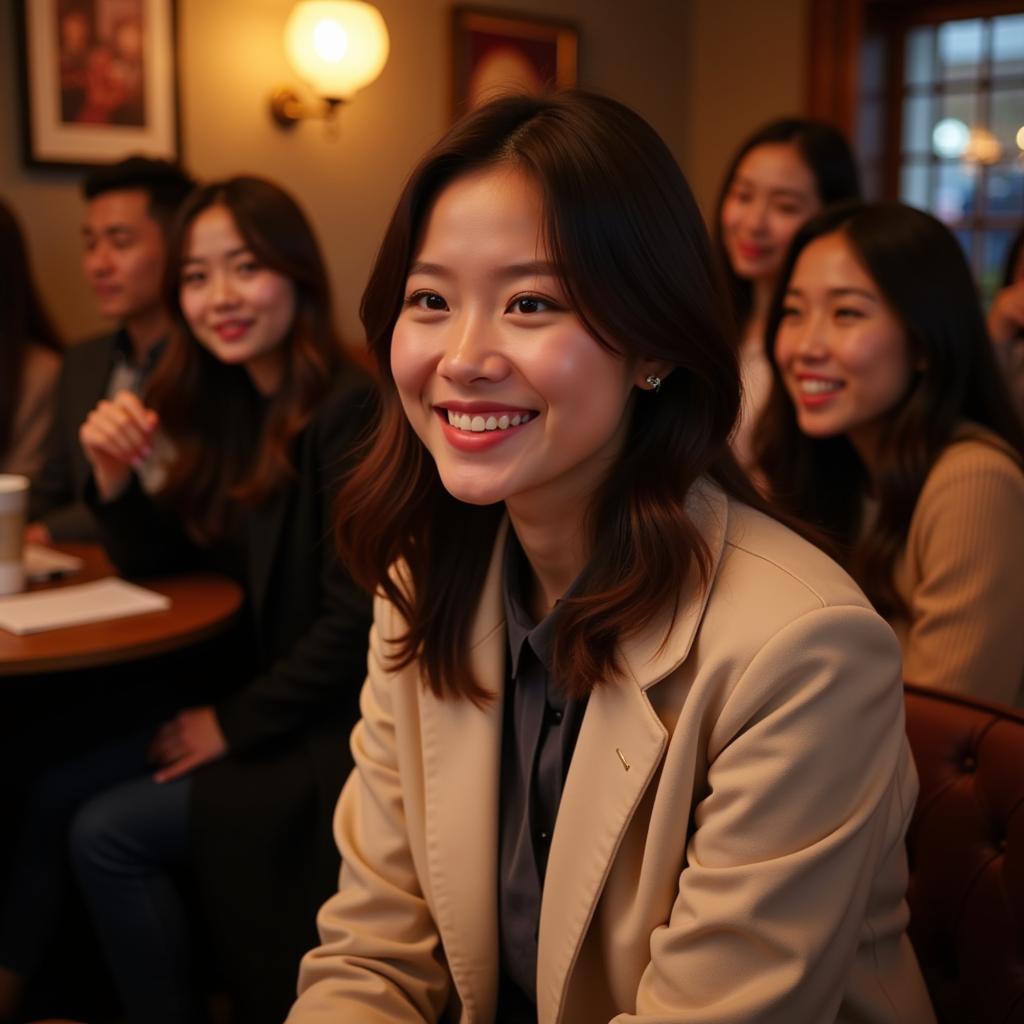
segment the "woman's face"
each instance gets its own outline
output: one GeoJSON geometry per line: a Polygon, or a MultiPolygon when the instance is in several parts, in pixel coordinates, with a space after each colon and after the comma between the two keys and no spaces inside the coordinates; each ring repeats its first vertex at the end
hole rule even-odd
{"type": "Polygon", "coordinates": [[[242,237],[231,213],[223,206],[215,205],[204,209],[192,223],[187,236],[179,290],[181,309],[196,339],[221,362],[245,366],[257,388],[267,395],[279,385],[285,359],[282,345],[294,319],[296,302],[295,287],[289,278],[261,264],[242,237]]]}
{"type": "Polygon", "coordinates": [[[561,515],[578,502],[586,502],[605,477],[624,442],[634,389],[652,370],[601,347],[570,307],[545,247],[541,193],[530,179],[516,169],[501,166],[461,176],[440,193],[426,222],[422,243],[408,274],[405,302],[392,337],[391,368],[407,418],[435,461],[444,486],[457,500],[480,505],[501,502],[540,517],[561,515]]]}
{"type": "Polygon", "coordinates": [[[913,371],[905,329],[861,264],[844,233],[836,232],[816,239],[805,247],[796,263],[786,291],[783,317],[776,337],[775,357],[788,393],[795,406],[798,423],[803,433],[817,438],[846,434],[862,454],[869,453],[882,423],[907,394],[913,371]]]}
{"type": "Polygon", "coordinates": [[[790,243],[796,232],[822,207],[813,174],[796,148],[789,143],[767,143],[755,147],[742,158],[729,185],[720,213],[722,241],[733,270],[740,279],[770,284],[777,277],[790,243]]]}

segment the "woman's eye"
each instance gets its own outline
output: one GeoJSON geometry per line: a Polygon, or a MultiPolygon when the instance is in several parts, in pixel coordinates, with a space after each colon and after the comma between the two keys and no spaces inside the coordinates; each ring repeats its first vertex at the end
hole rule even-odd
{"type": "Polygon", "coordinates": [[[246,275],[250,275],[255,273],[262,269],[262,265],[256,261],[247,261],[236,265],[236,271],[241,274],[246,275]]]}
{"type": "Polygon", "coordinates": [[[194,285],[202,283],[205,279],[205,275],[201,272],[197,271],[192,271],[182,274],[182,283],[188,285],[194,285]]]}
{"type": "Polygon", "coordinates": [[[508,308],[508,312],[520,314],[534,314],[552,311],[555,307],[553,302],[534,295],[527,295],[514,298],[508,308]]]}
{"type": "Polygon", "coordinates": [[[835,310],[835,319],[844,320],[856,320],[863,319],[864,313],[858,309],[850,307],[841,307],[835,310]]]}
{"type": "Polygon", "coordinates": [[[407,297],[406,302],[407,306],[429,311],[446,311],[448,307],[444,298],[437,293],[426,291],[420,291],[414,293],[407,297]]]}
{"type": "Polygon", "coordinates": [[[797,307],[790,305],[783,305],[780,315],[782,319],[792,318],[799,315],[800,311],[797,307]]]}

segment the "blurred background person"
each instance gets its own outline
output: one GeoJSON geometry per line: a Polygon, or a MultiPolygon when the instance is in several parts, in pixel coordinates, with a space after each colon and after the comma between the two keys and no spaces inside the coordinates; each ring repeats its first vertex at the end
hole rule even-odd
{"type": "Polygon", "coordinates": [[[202,187],[186,202],[172,240],[166,298],[173,319],[168,348],[142,400],[128,390],[99,403],[80,433],[93,474],[90,492],[108,550],[121,571],[135,575],[205,564],[233,574],[247,588],[248,612],[238,659],[213,673],[220,694],[175,716],[152,735],[127,742],[121,757],[128,781],[95,797],[81,809],[72,827],[72,856],[130,1022],[190,1022],[197,1011],[187,917],[176,880],[183,868],[196,876],[199,898],[239,1021],[280,1024],[294,995],[298,960],[316,941],[315,911],[337,884],[338,856],[329,834],[336,797],[351,767],[347,736],[358,717],[358,693],[365,674],[370,597],[351,582],[333,552],[330,537],[332,503],[356,438],[372,426],[376,405],[369,377],[349,362],[335,333],[325,267],[308,220],[289,194],[265,180],[236,178],[202,187]],[[155,494],[147,495],[137,469],[153,457],[157,431],[168,439],[165,479],[155,494]]]}
{"type": "Polygon", "coordinates": [[[1024,665],[1024,572],[1024,434],[995,361],[974,284],[962,250],[950,230],[929,215],[896,203],[847,206],[822,213],[797,236],[768,323],[767,348],[774,360],[772,391],[756,438],[758,462],[776,500],[789,511],[826,530],[838,544],[841,558],[901,640],[906,681],[1020,705],[1024,665]]]}
{"type": "Polygon", "coordinates": [[[27,246],[16,217],[6,203],[0,200],[0,473],[15,473],[33,477],[42,468],[46,440],[53,422],[62,347],[32,275],[27,246]]]}
{"type": "Polygon", "coordinates": [[[1010,244],[1001,290],[996,294],[988,314],[988,328],[1000,364],[1004,369],[1019,415],[1024,420],[1024,225],[1010,244]]]}
{"type": "Polygon", "coordinates": [[[860,197],[858,172],[851,148],[843,136],[827,123],[787,117],[770,123],[756,130],[740,147],[726,173],[715,211],[715,246],[730,283],[739,335],[743,397],[738,423],[732,438],[733,451],[744,468],[752,467],[751,435],[770,388],[771,372],[764,345],[769,304],[790,243],[798,229],[825,205],[860,197]]]}
{"type": "Polygon", "coordinates": [[[117,324],[112,333],[69,346],[59,381],[56,415],[47,443],[45,464],[34,479],[30,496],[28,538],[39,542],[96,540],[98,534],[91,514],[81,500],[90,471],[78,439],[79,428],[99,400],[126,389],[138,393],[153,369],[169,329],[169,317],[162,304],[161,285],[165,261],[166,234],[172,217],[195,183],[178,165],[169,162],[137,156],[89,172],[81,187],[87,203],[82,233],[84,273],[94,292],[99,312],[117,324]]]}

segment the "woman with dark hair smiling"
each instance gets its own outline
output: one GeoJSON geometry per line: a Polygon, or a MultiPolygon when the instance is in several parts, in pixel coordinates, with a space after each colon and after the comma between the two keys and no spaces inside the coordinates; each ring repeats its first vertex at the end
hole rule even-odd
{"type": "Polygon", "coordinates": [[[904,834],[917,786],[904,732],[898,645],[840,567],[765,512],[727,445],[740,400],[736,350],[726,332],[726,296],[694,198],[666,146],[643,120],[617,102],[581,92],[498,100],[467,116],[424,157],[399,199],[362,303],[363,322],[384,380],[382,423],[339,499],[338,540],[356,578],[377,594],[367,679],[352,745],[356,767],[341,796],[334,827],[344,861],[339,890],[319,915],[322,946],[305,957],[290,1022],[692,1022],[730,1024],[845,1021],[923,1024],[934,1019],[906,934],[904,834]]]}
{"type": "Polygon", "coordinates": [[[315,938],[314,910],[335,884],[338,862],[329,837],[334,801],[351,764],[346,742],[357,713],[358,684],[365,672],[369,598],[353,584],[330,549],[330,508],[356,439],[372,422],[375,404],[367,376],[347,361],[334,330],[325,268],[313,231],[295,200],[274,184],[255,178],[235,178],[201,187],[184,203],[170,241],[166,294],[174,329],[142,402],[128,391],[98,405],[79,434],[93,471],[91,500],[111,556],[124,573],[140,575],[199,564],[230,572],[245,584],[248,600],[246,630],[235,666],[210,666],[224,696],[180,712],[149,738],[147,754],[155,769],[95,797],[80,809],[71,827],[72,858],[131,1023],[192,1022],[198,995],[190,982],[190,946],[175,872],[191,867],[238,1017],[247,1024],[281,1021],[294,992],[295,962],[315,938]],[[137,474],[149,471],[164,476],[152,498],[142,491],[137,474]]]}
{"type": "Polygon", "coordinates": [[[744,399],[732,443],[738,459],[748,469],[752,464],[753,428],[767,397],[771,375],[764,342],[768,306],[793,235],[813,215],[831,203],[857,198],[860,194],[858,171],[849,144],[835,128],[823,122],[785,117],[762,126],[743,142],[729,165],[716,206],[715,229],[716,249],[731,287],[735,317],[740,330],[740,363],[744,399]]]}
{"type": "Polygon", "coordinates": [[[901,639],[906,680],[1011,704],[1021,702],[1024,679],[1024,529],[1024,434],[995,363],[969,268],[953,233],[931,216],[894,202],[835,208],[809,223],[794,243],[769,322],[768,347],[775,361],[773,391],[759,430],[759,464],[776,498],[791,512],[824,529],[837,541],[845,564],[901,639]]]}

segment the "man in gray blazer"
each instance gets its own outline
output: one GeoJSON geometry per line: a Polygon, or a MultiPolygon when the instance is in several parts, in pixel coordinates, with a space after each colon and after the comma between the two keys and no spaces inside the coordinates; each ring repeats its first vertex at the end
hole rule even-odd
{"type": "Polygon", "coordinates": [[[83,271],[95,294],[99,313],[114,320],[118,327],[110,334],[72,345],[66,353],[59,383],[57,413],[48,439],[47,460],[31,487],[27,539],[38,542],[97,540],[97,531],[91,515],[81,500],[89,471],[77,437],[80,425],[99,401],[127,388],[138,394],[155,363],[169,329],[169,318],[162,301],[161,285],[166,255],[167,232],[175,211],[195,183],[181,168],[170,162],[135,156],[88,173],[81,188],[87,203],[83,232],[83,271]]]}

